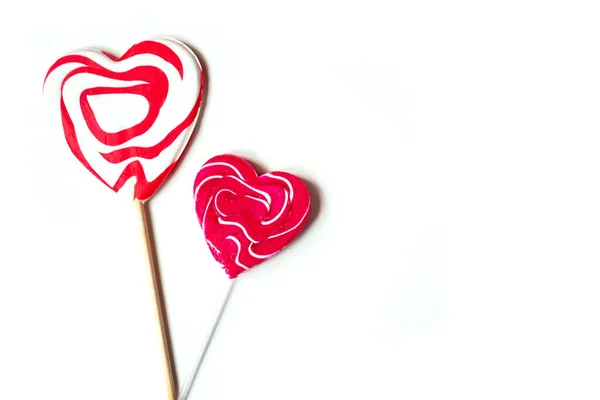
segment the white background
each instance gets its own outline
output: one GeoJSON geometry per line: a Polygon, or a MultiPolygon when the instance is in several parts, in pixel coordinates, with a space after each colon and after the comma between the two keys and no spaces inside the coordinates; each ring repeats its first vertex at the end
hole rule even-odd
{"type": "Polygon", "coordinates": [[[179,381],[188,373],[228,284],[206,247],[193,209],[192,182],[199,167],[211,156],[229,151],[244,156],[267,170],[281,168],[310,181],[315,203],[311,225],[285,252],[240,277],[192,393],[191,400],[244,399],[598,399],[600,395],[600,189],[600,12],[596,1],[422,1],[418,2],[350,1],[97,1],[56,0],[38,3],[6,2],[1,6],[0,123],[0,162],[2,183],[0,207],[0,399],[164,400],[165,396],[146,273],[133,205],[122,201],[91,176],[70,153],[61,132],[50,128],[41,95],[44,73],[56,58],[79,47],[99,46],[118,55],[140,40],[166,34],[184,40],[204,57],[209,87],[200,128],[176,171],[150,203],[165,288],[179,381]]]}

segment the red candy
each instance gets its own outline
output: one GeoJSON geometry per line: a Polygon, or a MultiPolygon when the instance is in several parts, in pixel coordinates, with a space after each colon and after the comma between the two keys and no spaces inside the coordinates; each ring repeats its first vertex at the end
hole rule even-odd
{"type": "Polygon", "coordinates": [[[196,203],[196,212],[207,242],[214,257],[223,267],[230,278],[235,278],[241,273],[267,260],[289,244],[303,229],[308,219],[310,206],[310,198],[308,190],[302,181],[292,174],[277,171],[258,176],[249,162],[235,155],[219,155],[207,161],[197,175],[194,184],[194,192],[196,203]]]}
{"type": "Polygon", "coordinates": [[[94,49],[80,50],[61,57],[49,68],[44,85],[48,97],[52,100],[55,112],[59,113],[66,141],[76,158],[97,178],[115,192],[122,191],[139,200],[145,201],[154,194],[175,166],[193,131],[202,101],[203,89],[203,71],[194,53],[185,45],[172,39],[146,40],[133,46],[122,56],[118,58],[94,49]],[[121,107],[114,107],[114,99],[122,99],[121,107]]]}

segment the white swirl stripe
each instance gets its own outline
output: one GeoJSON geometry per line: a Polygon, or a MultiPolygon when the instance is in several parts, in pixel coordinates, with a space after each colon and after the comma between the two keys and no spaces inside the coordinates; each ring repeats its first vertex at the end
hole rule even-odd
{"type": "Polygon", "coordinates": [[[202,229],[204,232],[205,226],[206,215],[212,201],[213,197],[212,196],[210,197],[205,210],[202,221],[202,229]]]}
{"type": "Polygon", "coordinates": [[[213,163],[208,163],[204,165],[201,169],[201,170],[207,168],[207,167],[218,166],[225,166],[231,168],[237,175],[240,179],[243,179],[243,177],[237,168],[232,165],[228,163],[222,162],[211,162],[213,163]]]}
{"type": "Polygon", "coordinates": [[[226,214],[222,212],[218,206],[218,196],[224,191],[229,192],[235,195],[236,193],[228,189],[221,189],[215,196],[215,206],[219,214],[220,214],[223,216],[227,216],[226,214]]]}
{"type": "Polygon", "coordinates": [[[208,181],[212,179],[218,179],[224,177],[220,175],[213,175],[215,176],[210,176],[203,180],[196,188],[194,195],[194,198],[196,201],[198,193],[203,184],[208,181]]]}
{"type": "Polygon", "coordinates": [[[244,196],[250,199],[258,201],[265,205],[265,206],[268,212],[270,208],[270,207],[268,203],[264,200],[259,198],[247,195],[244,196]]]}
{"type": "Polygon", "coordinates": [[[266,221],[262,221],[261,224],[264,225],[269,225],[278,220],[282,215],[284,211],[288,206],[288,194],[287,190],[284,190],[284,195],[285,197],[284,202],[279,212],[273,219],[266,221]]]}
{"type": "Polygon", "coordinates": [[[277,252],[266,255],[262,255],[255,253],[252,249],[253,242],[248,246],[248,250],[249,254],[256,258],[263,259],[267,259],[271,257],[276,254],[277,254],[277,252]]]}
{"type": "Polygon", "coordinates": [[[253,243],[259,243],[258,241],[251,238],[248,233],[246,229],[240,224],[236,222],[230,221],[225,220],[219,217],[218,220],[220,224],[224,225],[228,225],[235,226],[241,229],[241,230],[247,239],[253,243]]]}
{"type": "Polygon", "coordinates": [[[266,200],[269,205],[271,204],[271,198],[269,194],[256,188],[255,188],[244,181],[234,176],[229,176],[232,178],[243,184],[243,185],[256,192],[264,196],[266,200]]]}
{"type": "Polygon", "coordinates": [[[280,180],[284,182],[285,182],[289,189],[290,193],[290,201],[293,201],[294,196],[294,192],[293,187],[290,181],[280,176],[274,175],[271,173],[267,173],[263,175],[271,178],[280,180]]]}
{"type": "Polygon", "coordinates": [[[235,242],[238,248],[237,255],[236,253],[235,263],[239,266],[246,270],[250,269],[249,268],[240,262],[239,258],[241,249],[241,244],[238,239],[233,236],[229,235],[231,236],[227,236],[226,239],[229,239],[235,242]]]}

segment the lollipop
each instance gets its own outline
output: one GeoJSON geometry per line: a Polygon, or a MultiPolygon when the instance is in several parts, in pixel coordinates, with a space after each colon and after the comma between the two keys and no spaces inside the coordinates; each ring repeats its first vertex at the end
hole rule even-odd
{"type": "Polygon", "coordinates": [[[310,209],[310,195],[305,185],[298,177],[286,172],[272,172],[258,176],[250,163],[238,156],[226,154],[213,157],[205,163],[197,175],[194,184],[194,193],[197,217],[209,248],[213,256],[226,272],[231,280],[231,284],[205,343],[203,349],[181,391],[179,400],[186,399],[215,330],[238,276],[272,257],[284,248],[302,231],[308,220],[310,209]]]}
{"type": "Polygon", "coordinates": [[[234,155],[219,155],[207,161],[197,175],[194,184],[194,191],[197,215],[208,245],[214,257],[222,266],[230,278],[235,278],[241,273],[265,261],[277,253],[291,242],[305,226],[309,215],[310,203],[309,193],[303,182],[294,175],[284,172],[273,172],[258,176],[252,166],[245,160],[234,155]]]}
{"type": "Polygon", "coordinates": [[[191,50],[183,44],[172,39],[159,39],[141,42],[131,47],[123,56],[116,58],[102,51],[91,49],[76,51],[57,60],[49,69],[45,81],[45,90],[57,106],[66,140],[75,157],[100,181],[116,192],[124,191],[137,200],[145,201],[155,193],[174,167],[189,140],[197,119],[202,100],[203,84],[203,73],[199,61],[191,50]]]}
{"type": "Polygon", "coordinates": [[[176,165],[193,131],[201,106],[204,83],[202,67],[193,52],[181,42],[165,38],[144,41],[133,46],[119,58],[94,48],[75,51],[60,58],[50,67],[44,81],[44,90],[61,122],[65,138],[72,153],[91,174],[115,192],[135,200],[141,221],[144,243],[152,280],[157,318],[161,334],[161,342],[169,399],[175,399],[176,394],[166,322],[157,266],[152,256],[153,252],[147,212],[143,203],[153,196],[176,165]]]}

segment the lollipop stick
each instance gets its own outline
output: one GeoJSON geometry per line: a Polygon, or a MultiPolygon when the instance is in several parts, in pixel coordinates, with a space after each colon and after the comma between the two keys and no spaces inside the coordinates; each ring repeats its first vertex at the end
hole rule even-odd
{"type": "Polygon", "coordinates": [[[231,279],[231,281],[228,289],[221,306],[214,320],[196,361],[183,386],[180,393],[178,400],[185,400],[187,399],[200,367],[203,361],[219,323],[235,285],[236,279],[231,279]]]}
{"type": "Polygon", "coordinates": [[[175,380],[173,364],[173,359],[170,345],[168,325],[160,281],[160,275],[155,255],[152,235],[149,217],[147,210],[143,202],[135,200],[137,210],[140,221],[141,230],[150,277],[155,308],[155,314],[160,336],[160,343],[162,350],[162,357],[168,400],[175,400],[177,397],[177,388],[175,380]]]}

